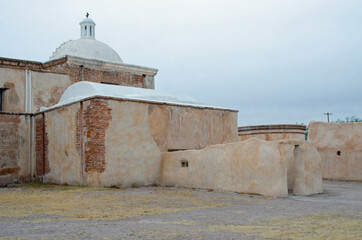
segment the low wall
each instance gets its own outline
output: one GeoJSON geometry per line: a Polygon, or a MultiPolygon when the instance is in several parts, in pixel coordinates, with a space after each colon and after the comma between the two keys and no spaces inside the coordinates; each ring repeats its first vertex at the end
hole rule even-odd
{"type": "Polygon", "coordinates": [[[246,193],[255,193],[269,196],[284,197],[288,196],[288,186],[293,189],[294,195],[308,195],[322,192],[322,181],[320,165],[320,157],[313,144],[302,141],[265,141],[254,138],[245,141],[227,144],[214,145],[202,150],[181,151],[172,153],[163,153],[162,156],[160,175],[158,179],[158,184],[165,185],[225,190],[246,193]]]}
{"type": "Polygon", "coordinates": [[[310,122],[308,133],[308,140],[314,143],[321,156],[322,162],[322,166],[323,178],[337,180],[355,180],[362,181],[362,122],[352,123],[336,123],[314,122],[310,122]]]}
{"type": "Polygon", "coordinates": [[[239,141],[243,141],[253,137],[261,139],[266,141],[287,140],[296,140],[305,141],[305,134],[306,126],[297,124],[279,124],[277,125],[265,125],[247,126],[239,127],[238,130],[239,141]]]}

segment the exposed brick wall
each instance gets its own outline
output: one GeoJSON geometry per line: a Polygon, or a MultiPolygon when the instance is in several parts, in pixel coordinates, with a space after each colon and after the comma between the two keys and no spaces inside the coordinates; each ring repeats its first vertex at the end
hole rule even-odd
{"type": "Polygon", "coordinates": [[[144,83],[144,76],[125,72],[98,70],[64,63],[46,68],[46,70],[50,72],[57,73],[65,74],[69,75],[70,78],[73,84],[80,81],[88,81],[100,83],[102,82],[107,83],[116,84],[124,86],[130,86],[144,88],[146,87],[144,83]]]}
{"type": "MultiPolygon", "coordinates": [[[[82,137],[81,132],[81,121],[82,121],[81,117],[81,113],[82,109],[81,108],[77,111],[76,116],[76,148],[79,154],[82,155],[82,151],[81,144],[82,144],[81,137],[82,137]]],[[[83,102],[79,103],[82,104],[82,103],[83,102]]]]}
{"type": "Polygon", "coordinates": [[[49,173],[50,171],[49,163],[47,155],[48,155],[48,138],[46,132],[46,128],[44,129],[43,115],[38,114],[35,118],[35,142],[36,164],[36,174],[39,176],[49,173]]]}
{"type": "Polygon", "coordinates": [[[20,137],[18,132],[20,121],[20,115],[9,115],[1,114],[0,117],[0,170],[11,167],[17,166],[17,153],[20,146],[20,137]]]}
{"type": "Polygon", "coordinates": [[[108,107],[108,100],[93,99],[84,111],[83,117],[84,125],[84,146],[85,172],[96,171],[100,173],[104,171],[106,166],[105,155],[106,151],[105,142],[105,137],[106,131],[112,118],[111,113],[111,108],[108,107]]]}

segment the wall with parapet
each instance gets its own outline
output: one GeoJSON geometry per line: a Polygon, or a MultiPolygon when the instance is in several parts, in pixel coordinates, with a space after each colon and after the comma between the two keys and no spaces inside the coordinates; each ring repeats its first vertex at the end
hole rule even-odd
{"type": "Polygon", "coordinates": [[[288,180],[291,181],[289,188],[292,188],[295,195],[306,195],[322,193],[322,181],[320,163],[320,157],[313,144],[300,141],[265,141],[254,138],[245,141],[227,144],[222,144],[211,146],[201,150],[182,151],[162,154],[161,168],[158,183],[164,185],[189,187],[233,191],[243,193],[255,193],[269,196],[284,197],[288,196],[288,180]],[[288,173],[293,167],[294,171],[288,173]]]}
{"type": "Polygon", "coordinates": [[[323,178],[337,180],[362,180],[362,122],[352,123],[336,123],[314,122],[310,122],[308,130],[308,140],[314,143],[321,156],[322,162],[323,178]]]}

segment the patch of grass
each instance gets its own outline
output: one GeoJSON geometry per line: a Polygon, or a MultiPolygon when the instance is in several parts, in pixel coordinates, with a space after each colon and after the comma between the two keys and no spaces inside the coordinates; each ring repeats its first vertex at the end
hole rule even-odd
{"type": "MultiPolygon", "coordinates": [[[[81,187],[35,184],[21,188],[21,191],[12,189],[5,189],[1,190],[0,199],[0,217],[16,218],[43,215],[41,216],[62,216],[67,218],[80,219],[88,219],[111,220],[136,216],[169,213],[188,210],[227,206],[228,204],[203,200],[199,198],[189,191],[181,192],[170,191],[162,188],[150,192],[146,191],[132,195],[132,190],[127,191],[114,189],[100,189],[81,187]]],[[[52,217],[48,219],[56,219],[52,217]]]]}
{"type": "Polygon", "coordinates": [[[238,233],[243,233],[257,238],[278,239],[300,239],[304,240],[331,239],[362,239],[362,218],[361,213],[356,214],[350,213],[328,213],[324,214],[309,215],[293,218],[282,217],[269,219],[251,224],[245,225],[213,225],[208,228],[211,231],[218,231],[238,233]]]}

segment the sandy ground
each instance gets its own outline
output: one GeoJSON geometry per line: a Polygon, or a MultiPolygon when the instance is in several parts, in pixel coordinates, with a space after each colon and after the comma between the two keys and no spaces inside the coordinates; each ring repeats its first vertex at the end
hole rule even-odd
{"type": "Polygon", "coordinates": [[[270,198],[256,195],[183,188],[173,188],[151,187],[123,189],[103,189],[32,184],[0,189],[0,239],[362,239],[362,182],[348,182],[324,181],[324,194],[307,197],[270,198]]]}

